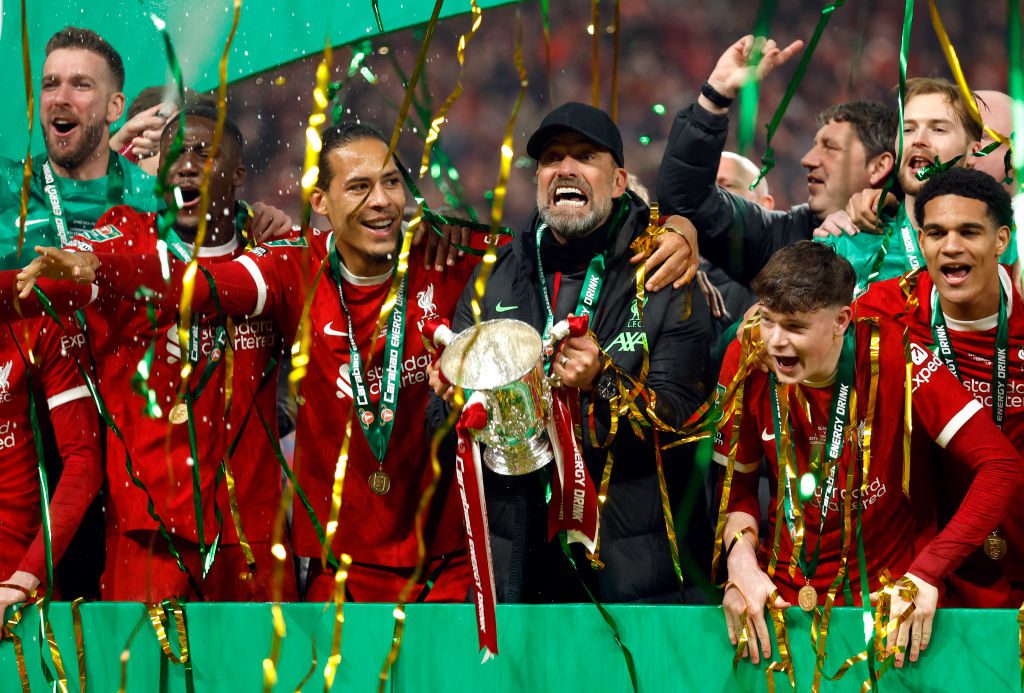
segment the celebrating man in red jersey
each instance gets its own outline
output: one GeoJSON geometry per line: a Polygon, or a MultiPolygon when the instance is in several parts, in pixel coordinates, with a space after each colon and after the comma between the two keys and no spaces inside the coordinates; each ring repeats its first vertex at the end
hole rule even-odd
{"type": "MultiPolygon", "coordinates": [[[[394,159],[386,160],[387,144],[377,129],[349,123],[324,132],[319,179],[311,199],[314,209],[332,221],[332,232],[312,231],[309,239],[275,241],[207,271],[217,290],[198,275],[193,303],[196,310],[220,309],[231,315],[269,316],[289,344],[295,338],[301,321],[304,294],[317,267],[327,258],[328,269],[314,291],[310,316],[309,368],[300,390],[294,472],[318,522],[299,507],[294,515],[293,541],[298,555],[311,559],[306,594],[307,600],[330,601],[334,590],[334,571],[322,562],[324,531],[333,535],[330,554],[349,553],[353,559],[346,588],[357,601],[394,601],[417,563],[417,541],[412,529],[419,500],[432,477],[427,442],[421,432],[429,392],[425,368],[431,358],[419,334],[426,319],[450,315],[473,265],[465,261],[440,274],[425,269],[422,258],[412,257],[394,308],[380,333],[374,329],[392,283],[405,199],[401,176],[394,159]],[[338,457],[347,434],[345,422],[351,422],[343,503],[332,513],[338,457]],[[398,417],[406,423],[395,436],[391,432],[398,417]]],[[[467,596],[470,578],[459,506],[448,482],[442,482],[425,529],[427,568],[411,598],[460,602],[467,596]]],[[[172,262],[171,291],[162,282],[156,256],[126,258],[104,253],[77,256],[98,266],[97,283],[130,296],[141,283],[155,289],[165,311],[175,308],[183,264],[172,262]]]]}
{"type": "Polygon", "coordinates": [[[75,533],[87,508],[101,487],[103,479],[97,413],[75,361],[75,354],[82,351],[84,337],[73,323],[68,323],[66,332],[48,318],[38,318],[20,324],[0,326],[0,456],[3,460],[0,476],[0,582],[0,622],[6,608],[27,598],[46,578],[46,530],[42,525],[36,436],[44,413],[33,413],[35,394],[43,392],[63,465],[63,472],[48,508],[50,523],[49,533],[53,562],[59,560],[75,533]]]}
{"type": "MultiPolygon", "coordinates": [[[[880,313],[902,314],[916,342],[929,345],[1018,449],[1024,446],[1024,325],[1020,296],[1005,268],[997,262],[1009,243],[1012,220],[1011,198],[994,178],[980,171],[955,167],[927,181],[917,197],[915,215],[921,227],[918,238],[928,272],[879,283],[857,302],[880,313]]],[[[1018,608],[1024,599],[1024,511],[1018,503],[978,550],[971,554],[949,579],[942,605],[990,608],[1018,608]]],[[[962,464],[948,464],[938,477],[940,514],[947,516],[960,504],[970,480],[970,470],[962,464]]]]}
{"type": "MultiPolygon", "coordinates": [[[[895,662],[901,667],[912,630],[911,662],[928,643],[940,584],[1000,522],[1021,479],[1020,458],[981,408],[929,351],[915,342],[908,347],[912,368],[912,441],[906,441],[903,330],[898,322],[850,307],[855,276],[849,263],[827,247],[804,240],[779,251],[756,278],[754,286],[762,303],[760,334],[774,370],[770,375],[755,369],[744,376],[740,421],[727,421],[716,442],[715,459],[733,469],[724,535],[729,579],[723,602],[731,640],[736,644],[742,614],[753,627],[748,651],[754,663],[771,652],[763,611],[766,605],[786,606],[795,601],[810,612],[831,594],[842,604],[842,575],[848,575],[856,604],[862,577],[850,522],[861,522],[867,589],[879,590],[883,568],[917,586],[914,615],[889,640],[900,646],[895,662]],[[946,527],[937,533],[930,508],[928,455],[931,440],[975,474],[963,503],[946,527]],[[769,538],[758,541],[757,473],[762,454],[768,458],[772,488],[769,538]],[[910,458],[903,460],[904,442],[911,443],[910,458]],[[911,481],[914,504],[903,493],[911,481]]],[[[741,345],[736,341],[727,355],[718,387],[727,389],[741,371],[741,345]]],[[[892,619],[909,607],[899,594],[892,596],[892,619]]]]}
{"type": "MultiPolygon", "coordinates": [[[[146,305],[132,300],[133,291],[122,297],[104,291],[85,310],[91,352],[97,367],[97,385],[115,426],[108,431],[107,476],[111,485],[107,514],[107,562],[101,586],[105,599],[147,601],[172,596],[204,596],[217,601],[271,599],[271,525],[280,497],[280,474],[269,435],[276,436],[274,359],[280,348],[269,320],[244,320],[231,325],[197,316],[189,325],[180,325],[176,305],[149,314],[146,305]],[[233,404],[225,417],[225,351],[233,335],[233,404]],[[227,481],[218,482],[222,463],[233,472],[235,504],[230,501],[227,481]],[[186,390],[180,384],[180,371],[187,361],[193,369],[186,390]],[[146,363],[147,377],[128,383],[140,363],[146,363]],[[179,328],[188,332],[188,349],[180,343],[179,328]],[[215,507],[229,520],[217,521],[215,507]],[[272,434],[265,433],[260,418],[270,426],[272,434]],[[249,564],[255,562],[257,571],[250,576],[249,564]],[[133,385],[144,398],[130,394],[133,385]]],[[[217,113],[207,105],[187,108],[182,153],[168,171],[168,205],[177,194],[180,208],[165,240],[169,255],[183,263],[192,259],[199,221],[201,171],[210,154],[217,113]]],[[[245,249],[235,225],[235,189],[244,179],[241,133],[229,118],[211,169],[207,236],[197,254],[204,267],[233,259],[245,249]]],[[[155,216],[121,206],[107,211],[93,231],[74,236],[68,248],[80,252],[117,254],[126,266],[135,266],[141,253],[156,253],[161,245],[155,216]]],[[[52,285],[45,287],[59,309],[79,308],[92,298],[89,287],[52,285]]],[[[165,160],[178,129],[177,120],[164,132],[161,155],[165,160]]],[[[295,594],[292,579],[282,588],[285,596],[295,594]]],[[[158,285],[166,286],[158,270],[158,285]]]]}

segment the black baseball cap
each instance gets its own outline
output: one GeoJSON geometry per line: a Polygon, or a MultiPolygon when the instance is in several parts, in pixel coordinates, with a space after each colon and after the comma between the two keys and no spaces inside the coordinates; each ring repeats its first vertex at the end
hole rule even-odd
{"type": "Polygon", "coordinates": [[[609,151],[619,166],[624,166],[623,143],[619,130],[608,114],[602,110],[589,105],[577,102],[568,102],[551,111],[543,120],[538,128],[532,135],[527,144],[527,152],[535,161],[539,159],[550,140],[560,134],[567,132],[575,132],[609,151]]]}

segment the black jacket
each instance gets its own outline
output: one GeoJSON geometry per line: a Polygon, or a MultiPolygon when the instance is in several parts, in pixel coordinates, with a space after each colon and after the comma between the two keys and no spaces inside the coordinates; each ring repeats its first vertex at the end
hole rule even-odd
{"type": "Polygon", "coordinates": [[[674,121],[657,178],[657,193],[662,213],[683,215],[693,223],[698,233],[701,255],[742,284],[748,285],[776,250],[800,240],[809,240],[821,220],[805,204],[792,207],[789,211],[770,211],[751,201],[732,194],[717,186],[716,177],[728,130],[728,116],[713,114],[696,103],[678,113],[674,121]]]}
{"type": "MultiPolygon", "coordinates": [[[[650,354],[649,389],[657,393],[658,412],[664,421],[677,426],[704,400],[709,390],[708,348],[710,331],[708,308],[699,289],[666,290],[648,295],[642,326],[634,320],[635,267],[629,264],[629,243],[647,227],[648,207],[628,194],[615,204],[628,206],[622,226],[606,256],[606,275],[591,326],[599,341],[619,369],[638,375],[642,359],[641,339],[646,338],[650,354]]],[[[607,501],[602,512],[600,553],[605,569],[591,573],[587,560],[577,560],[581,573],[602,601],[680,601],[681,595],[673,571],[659,491],[651,432],[644,441],[636,437],[623,417],[613,446],[614,464],[607,501]]],[[[586,599],[556,543],[547,542],[545,490],[551,467],[525,476],[507,477],[483,470],[497,589],[501,601],[560,601],[586,599]]],[[[546,315],[537,274],[536,230],[540,219],[535,216],[529,229],[500,249],[483,300],[482,319],[517,318],[543,331],[546,315]],[[494,310],[500,301],[503,311],[494,310]]],[[[707,518],[702,475],[694,474],[692,447],[685,446],[666,451],[663,456],[673,507],[682,498],[688,477],[695,476],[689,513],[696,517],[678,538],[688,573],[706,571],[712,536],[707,518]]],[[[574,307],[591,253],[580,258],[581,272],[564,271],[554,320],[561,320],[574,307]]],[[[591,447],[589,437],[584,435],[584,456],[595,485],[599,485],[608,452],[591,447]]],[[[473,323],[468,301],[473,289],[471,280],[459,301],[452,327],[457,333],[473,323]]],[[[599,440],[607,436],[608,404],[598,399],[595,407],[599,440]]],[[[606,236],[599,228],[578,245],[584,247],[606,236]]],[[[553,272],[545,254],[545,270],[551,288],[553,272]]],[[[582,393],[582,411],[586,411],[589,395],[582,393]]],[[[438,424],[439,409],[435,406],[433,424],[438,424]]]]}

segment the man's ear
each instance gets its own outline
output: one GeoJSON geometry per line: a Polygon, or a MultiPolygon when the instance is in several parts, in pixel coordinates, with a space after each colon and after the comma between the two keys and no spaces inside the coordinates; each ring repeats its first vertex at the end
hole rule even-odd
{"type": "Polygon", "coordinates": [[[612,197],[617,198],[624,194],[628,184],[628,175],[627,170],[621,167],[616,167],[613,179],[613,192],[612,197]]]}
{"type": "Polygon", "coordinates": [[[997,242],[996,246],[997,252],[997,256],[1002,256],[1006,251],[1011,240],[1011,229],[1007,226],[1001,226],[997,231],[997,242]]]}
{"type": "Polygon", "coordinates": [[[892,153],[888,152],[882,152],[870,160],[868,164],[868,170],[870,185],[873,189],[879,187],[885,179],[889,176],[893,169],[895,159],[892,153]]]}
{"type": "Polygon", "coordinates": [[[973,156],[983,148],[982,142],[980,141],[974,141],[969,147],[964,157],[961,161],[960,165],[966,168],[974,168],[977,157],[973,156]]]}
{"type": "Polygon", "coordinates": [[[775,209],[775,201],[773,195],[768,193],[761,196],[758,202],[762,207],[770,211],[775,209]]]}
{"type": "Polygon", "coordinates": [[[318,187],[314,187],[310,195],[310,201],[312,209],[318,214],[327,218],[327,208],[326,193],[318,187]]]}
{"type": "Polygon", "coordinates": [[[239,187],[245,182],[246,176],[246,169],[243,164],[239,163],[239,165],[235,168],[232,181],[235,188],[239,187]]]}
{"type": "Polygon", "coordinates": [[[835,322],[835,333],[841,337],[848,329],[852,329],[851,323],[852,321],[852,307],[846,304],[837,314],[835,322]]]}
{"type": "Polygon", "coordinates": [[[116,92],[108,99],[106,119],[107,124],[111,125],[121,118],[126,104],[126,98],[123,92],[116,92]]]}

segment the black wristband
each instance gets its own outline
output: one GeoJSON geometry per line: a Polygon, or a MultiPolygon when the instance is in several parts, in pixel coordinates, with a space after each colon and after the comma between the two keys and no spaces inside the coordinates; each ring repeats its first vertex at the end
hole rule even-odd
{"type": "Polygon", "coordinates": [[[705,80],[701,88],[701,94],[717,107],[722,108],[727,108],[733,103],[734,99],[725,96],[716,90],[705,80]]]}

